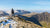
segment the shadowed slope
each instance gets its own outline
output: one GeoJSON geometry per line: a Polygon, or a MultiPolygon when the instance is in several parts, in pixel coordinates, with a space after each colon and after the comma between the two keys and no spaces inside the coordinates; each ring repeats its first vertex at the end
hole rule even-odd
{"type": "Polygon", "coordinates": [[[42,26],[37,19],[32,16],[33,17],[28,17],[20,15],[17,16],[21,18],[22,18],[28,21],[30,21],[38,25],[42,26]]]}

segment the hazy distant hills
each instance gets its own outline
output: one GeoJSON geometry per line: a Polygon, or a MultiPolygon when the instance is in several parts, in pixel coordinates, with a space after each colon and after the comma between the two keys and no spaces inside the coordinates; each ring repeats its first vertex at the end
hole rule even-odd
{"type": "MultiPolygon", "coordinates": [[[[15,15],[22,14],[20,15],[24,14],[31,13],[30,11],[20,10],[14,10],[14,15],[15,15]]],[[[9,15],[11,14],[11,10],[6,11],[2,11],[1,9],[0,14],[0,16],[4,16],[9,15]]]]}
{"type": "Polygon", "coordinates": [[[10,15],[4,11],[0,11],[0,16],[3,16],[10,15]]]}
{"type": "Polygon", "coordinates": [[[15,10],[18,12],[15,12],[15,16],[17,14],[22,14],[20,15],[24,14],[31,13],[30,11],[20,10],[15,10]]]}
{"type": "MultiPolygon", "coordinates": [[[[16,15],[19,14],[23,14],[32,13],[30,11],[20,10],[14,10],[14,14],[16,15]]],[[[7,11],[6,12],[6,13],[11,14],[11,10],[7,11]]]]}

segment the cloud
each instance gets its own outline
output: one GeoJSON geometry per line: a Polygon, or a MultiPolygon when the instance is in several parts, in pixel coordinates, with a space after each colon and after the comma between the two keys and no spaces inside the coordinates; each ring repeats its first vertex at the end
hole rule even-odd
{"type": "Polygon", "coordinates": [[[32,2],[34,3],[32,4],[43,5],[45,6],[46,4],[46,6],[49,5],[50,5],[50,1],[34,1],[36,2],[32,2]]]}

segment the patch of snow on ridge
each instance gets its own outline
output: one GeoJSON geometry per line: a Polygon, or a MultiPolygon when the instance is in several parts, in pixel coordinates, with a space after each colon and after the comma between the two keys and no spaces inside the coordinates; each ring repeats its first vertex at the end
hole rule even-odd
{"type": "Polygon", "coordinates": [[[12,20],[5,19],[7,18],[9,17],[0,17],[0,28],[4,28],[5,26],[7,27],[16,28],[16,27],[18,23],[16,21],[12,20]],[[5,20],[7,21],[5,23],[4,19],[5,20]],[[9,24],[9,26],[6,26],[7,25],[9,24]]]}

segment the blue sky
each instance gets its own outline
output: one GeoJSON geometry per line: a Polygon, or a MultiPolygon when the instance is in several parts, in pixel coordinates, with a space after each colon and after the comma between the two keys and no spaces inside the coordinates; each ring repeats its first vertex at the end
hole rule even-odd
{"type": "Polygon", "coordinates": [[[11,10],[9,9],[14,8],[16,10],[17,9],[21,9],[31,11],[40,11],[38,12],[42,11],[40,12],[45,11],[49,11],[50,9],[50,0],[0,0],[0,10],[11,10]]]}

